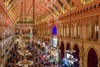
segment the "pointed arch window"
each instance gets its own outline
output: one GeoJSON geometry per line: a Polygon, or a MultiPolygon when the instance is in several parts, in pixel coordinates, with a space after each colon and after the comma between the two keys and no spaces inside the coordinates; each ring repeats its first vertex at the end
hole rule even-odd
{"type": "Polygon", "coordinates": [[[77,38],[80,38],[80,24],[78,22],[77,27],[77,38]]]}
{"type": "Polygon", "coordinates": [[[74,27],[74,38],[79,38],[80,36],[80,27],[79,23],[76,23],[74,27]]]}
{"type": "Polygon", "coordinates": [[[93,37],[91,36],[93,35],[92,30],[92,24],[91,22],[88,26],[88,31],[89,35],[88,33],[89,39],[90,41],[93,37]]]}
{"type": "Polygon", "coordinates": [[[98,31],[99,31],[98,20],[95,24],[95,38],[97,41],[98,37],[98,31]]]}
{"type": "Polygon", "coordinates": [[[94,40],[98,40],[98,32],[99,30],[98,21],[97,21],[93,23],[91,23],[90,28],[90,39],[94,40]]]}
{"type": "Polygon", "coordinates": [[[69,37],[70,32],[69,34],[70,30],[68,25],[66,29],[67,33],[67,35],[66,33],[67,37],[69,37]]]}

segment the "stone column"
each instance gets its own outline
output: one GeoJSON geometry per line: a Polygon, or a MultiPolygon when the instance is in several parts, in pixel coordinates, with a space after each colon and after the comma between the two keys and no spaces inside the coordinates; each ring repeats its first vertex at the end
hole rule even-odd
{"type": "Polygon", "coordinates": [[[64,37],[64,30],[65,28],[63,24],[62,28],[63,32],[62,36],[64,37]]]}
{"type": "Polygon", "coordinates": [[[79,67],[83,67],[83,61],[81,57],[80,56],[79,67]]]}
{"type": "MultiPolygon", "coordinates": [[[[74,33],[75,29],[74,30],[75,27],[72,23],[71,28],[71,38],[75,37],[75,31],[74,33]]],[[[74,24],[74,21],[73,22],[74,24]]]]}
{"type": "Polygon", "coordinates": [[[60,33],[59,33],[61,37],[61,25],[59,29],[60,33]]]}
{"type": "Polygon", "coordinates": [[[79,64],[79,67],[85,67],[84,64],[84,55],[82,54],[84,54],[80,49],[80,55],[79,56],[80,60],[78,60],[79,64]]]}
{"type": "Polygon", "coordinates": [[[100,67],[100,57],[98,60],[98,67],[100,67]]]}
{"type": "Polygon", "coordinates": [[[79,67],[85,67],[84,64],[84,57],[85,59],[84,55],[85,57],[84,49],[84,45],[82,43],[82,46],[81,46],[79,55],[80,59],[79,63],[79,67]]]}
{"type": "Polygon", "coordinates": [[[84,67],[87,67],[87,63],[88,65],[87,61],[87,57],[86,56],[83,60],[84,64],[84,67]]]}
{"type": "Polygon", "coordinates": [[[66,56],[66,44],[64,44],[64,53],[65,51],[64,56],[65,58],[66,56]]]}
{"type": "Polygon", "coordinates": [[[63,33],[63,29],[61,25],[60,28],[60,35],[63,36],[62,33],[63,33]]]}

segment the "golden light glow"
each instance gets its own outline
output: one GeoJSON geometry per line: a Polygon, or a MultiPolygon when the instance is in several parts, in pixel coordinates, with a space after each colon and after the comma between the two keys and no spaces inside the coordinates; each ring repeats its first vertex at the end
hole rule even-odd
{"type": "MultiPolygon", "coordinates": [[[[69,3],[65,0],[66,1],[58,0],[60,1],[56,0],[52,1],[54,0],[35,0],[35,6],[33,9],[33,0],[25,0],[27,4],[26,8],[27,20],[30,16],[31,20],[33,17],[33,10],[35,13],[35,19],[37,24],[39,22],[43,22],[59,15],[61,15],[61,14],[66,12],[67,11],[77,8],[77,5],[79,5],[79,3],[74,2],[78,0],[69,0],[72,2],[69,3]],[[69,8],[66,8],[66,4],[67,6],[69,8]]],[[[21,9],[21,4],[22,0],[12,0],[14,1],[9,0],[5,0],[5,2],[4,3],[7,9],[11,15],[12,16],[13,20],[17,21],[17,19],[20,19],[21,9]]],[[[89,1],[94,1],[92,0],[79,0],[81,1],[77,1],[81,3],[81,4],[85,4],[91,2],[89,1]]],[[[25,11],[25,7],[23,7],[23,15],[25,11]]],[[[25,4],[24,1],[23,4],[25,4]]]]}

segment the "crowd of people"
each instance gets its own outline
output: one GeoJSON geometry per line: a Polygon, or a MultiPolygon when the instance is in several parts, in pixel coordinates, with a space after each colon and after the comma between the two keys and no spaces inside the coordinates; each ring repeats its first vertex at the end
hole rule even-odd
{"type": "MultiPolygon", "coordinates": [[[[24,57],[20,55],[19,56],[18,50],[20,50],[20,47],[19,49],[17,44],[15,44],[15,45],[9,53],[7,57],[7,61],[6,62],[5,67],[24,67],[22,66],[17,65],[18,62],[24,60],[24,57]]],[[[28,55],[30,56],[26,56],[27,60],[29,60],[33,61],[33,55],[28,55]]],[[[29,46],[26,48],[26,49],[30,51],[32,54],[32,52],[29,46]]],[[[29,64],[29,67],[35,67],[32,65],[30,66],[29,64]]]]}
{"type": "MultiPolygon", "coordinates": [[[[31,44],[29,43],[25,44],[27,45],[27,48],[26,49],[32,54],[27,56],[26,55],[26,59],[34,62],[33,63],[32,65],[28,65],[28,67],[61,67],[54,64],[51,64],[45,60],[42,60],[40,56],[37,54],[37,50],[36,53],[34,48],[32,47],[35,47],[31,44]]],[[[22,57],[18,52],[19,49],[20,51],[20,48],[18,48],[18,43],[16,44],[15,45],[9,53],[7,57],[7,61],[6,62],[5,67],[23,67],[25,66],[20,66],[17,64],[19,61],[23,61],[25,59],[23,55],[22,57]]]]}

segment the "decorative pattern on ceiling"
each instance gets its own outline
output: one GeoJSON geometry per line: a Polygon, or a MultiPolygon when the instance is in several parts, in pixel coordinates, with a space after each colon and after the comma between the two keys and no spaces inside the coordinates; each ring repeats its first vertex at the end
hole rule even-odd
{"type": "Polygon", "coordinates": [[[75,8],[80,6],[91,1],[94,1],[92,0],[3,0],[4,3],[7,8],[7,9],[12,17],[16,22],[19,20],[27,18],[25,19],[29,20],[27,19],[31,20],[30,19],[35,21],[35,24],[38,23],[44,22],[48,20],[53,18],[54,17],[61,15],[61,14],[70,10],[75,9],[75,8]]]}

